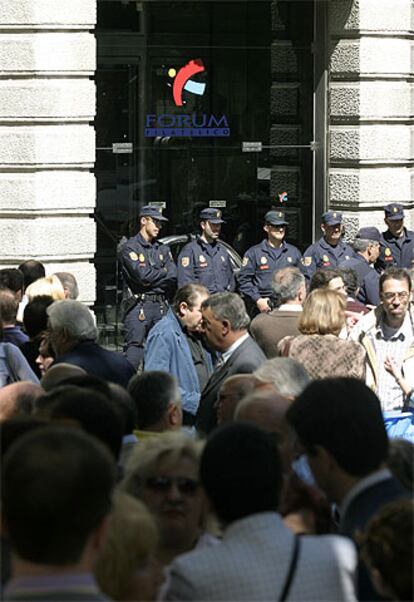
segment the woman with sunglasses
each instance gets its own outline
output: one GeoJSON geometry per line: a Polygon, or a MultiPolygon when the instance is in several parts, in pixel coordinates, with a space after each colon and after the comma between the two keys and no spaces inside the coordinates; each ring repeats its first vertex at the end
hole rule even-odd
{"type": "Polygon", "coordinates": [[[200,546],[217,544],[218,540],[209,532],[208,523],[212,521],[208,514],[206,499],[198,479],[199,463],[203,443],[193,439],[185,433],[164,433],[141,441],[136,447],[127,466],[124,480],[121,484],[122,489],[143,501],[155,517],[160,531],[160,539],[156,555],[158,559],[166,569],[166,575],[168,580],[168,568],[175,557],[200,546]]]}

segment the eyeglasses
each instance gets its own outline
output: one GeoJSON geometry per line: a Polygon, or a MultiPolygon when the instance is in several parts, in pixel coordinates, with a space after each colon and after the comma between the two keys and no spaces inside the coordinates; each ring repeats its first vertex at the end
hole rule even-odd
{"type": "Polygon", "coordinates": [[[190,495],[195,493],[199,486],[199,482],[197,480],[183,477],[179,477],[173,478],[161,476],[159,477],[154,477],[146,479],[146,486],[154,491],[165,493],[170,490],[173,485],[177,487],[182,494],[188,494],[190,495]]]}
{"type": "Polygon", "coordinates": [[[395,297],[399,297],[397,298],[402,301],[406,301],[409,297],[410,293],[405,291],[400,291],[402,292],[392,292],[382,293],[383,298],[387,301],[392,301],[395,297]]]}

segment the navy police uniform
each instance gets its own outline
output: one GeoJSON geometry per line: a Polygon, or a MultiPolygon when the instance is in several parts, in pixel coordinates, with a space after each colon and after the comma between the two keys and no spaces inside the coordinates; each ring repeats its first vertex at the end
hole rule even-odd
{"type": "MultiPolygon", "coordinates": [[[[240,271],[238,275],[238,288],[241,294],[251,302],[251,314],[257,313],[255,307],[256,303],[259,298],[270,298],[272,294],[272,276],[274,272],[282,268],[300,266],[301,254],[299,250],[294,246],[283,241],[280,247],[277,248],[270,245],[266,238],[261,243],[252,247],[245,253],[240,271]]],[[[272,225],[289,225],[285,220],[284,212],[279,211],[269,211],[265,216],[265,223],[272,225]]]]}
{"type": "MultiPolygon", "coordinates": [[[[197,237],[195,240],[185,245],[178,257],[178,287],[180,288],[189,283],[197,282],[205,286],[211,294],[218,292],[231,291],[235,291],[235,280],[229,254],[223,244],[218,241],[211,243],[206,242],[203,238],[197,237]]],[[[200,219],[216,224],[223,224],[221,211],[216,209],[210,208],[201,211],[200,215],[200,219]]]]}
{"type": "MultiPolygon", "coordinates": [[[[414,232],[404,228],[404,233],[402,237],[397,238],[388,230],[382,233],[380,243],[381,248],[380,253],[377,263],[377,269],[381,272],[389,267],[393,267],[412,268],[414,260],[414,232]]],[[[384,209],[386,218],[390,220],[400,220],[404,219],[404,213],[402,205],[395,203],[387,205],[384,209]]]]}
{"type": "MultiPolygon", "coordinates": [[[[362,254],[356,253],[354,257],[344,261],[339,264],[339,268],[350,268],[357,273],[359,290],[357,299],[364,304],[377,305],[380,303],[379,292],[379,273],[375,270],[373,265],[368,262],[362,254]]],[[[379,243],[380,239],[380,232],[374,227],[366,227],[359,230],[356,238],[367,240],[375,241],[379,243]]]]}
{"type": "MultiPolygon", "coordinates": [[[[176,284],[176,268],[169,247],[156,241],[147,242],[140,233],[127,240],[120,250],[120,260],[123,276],[132,294],[125,302],[124,333],[124,347],[127,358],[134,367],[138,367],[143,360],[144,350],[144,343],[151,327],[165,315],[168,308],[168,299],[173,294],[176,284]]],[[[140,213],[140,217],[150,217],[158,221],[167,221],[156,207],[144,206],[140,213]]]]}
{"type": "MultiPolygon", "coordinates": [[[[323,236],[320,240],[309,246],[305,252],[302,259],[303,272],[306,278],[310,280],[317,269],[332,268],[338,267],[341,262],[348,260],[355,255],[353,249],[345,242],[341,240],[335,245],[329,244],[323,236]]],[[[342,223],[342,213],[334,211],[328,211],[322,215],[322,223],[331,226],[342,223]]]]}

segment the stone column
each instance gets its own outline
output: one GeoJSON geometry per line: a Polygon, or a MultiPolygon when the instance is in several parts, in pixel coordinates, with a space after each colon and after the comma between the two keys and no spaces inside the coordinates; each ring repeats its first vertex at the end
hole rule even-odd
{"type": "Polygon", "coordinates": [[[408,225],[414,226],[414,212],[409,210],[414,205],[413,100],[413,4],[411,0],[332,0],[328,3],[330,48],[329,65],[330,82],[329,93],[329,207],[344,210],[348,235],[352,236],[359,227],[371,225],[384,229],[382,206],[390,202],[401,202],[406,209],[408,225]]]}
{"type": "Polygon", "coordinates": [[[48,274],[60,270],[74,273],[79,282],[81,300],[91,303],[95,298],[95,270],[92,262],[96,244],[95,224],[92,216],[95,205],[95,178],[92,172],[95,158],[95,136],[92,121],[95,115],[95,86],[93,78],[96,66],[95,38],[92,32],[96,21],[96,0],[0,0],[0,267],[14,267],[26,259],[33,258],[44,262],[48,274]]]}

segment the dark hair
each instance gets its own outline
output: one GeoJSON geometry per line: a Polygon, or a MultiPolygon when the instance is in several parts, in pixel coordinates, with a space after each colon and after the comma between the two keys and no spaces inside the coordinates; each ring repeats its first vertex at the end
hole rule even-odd
{"type": "Polygon", "coordinates": [[[123,433],[124,435],[128,435],[132,433],[135,427],[137,418],[136,406],[129,392],[119,384],[110,382],[108,383],[111,397],[115,405],[122,416],[124,428],[123,433]]]}
{"type": "Polygon", "coordinates": [[[24,281],[24,288],[26,289],[30,284],[38,279],[45,277],[46,273],[43,264],[38,261],[34,260],[28,260],[19,265],[18,269],[23,273],[24,281]]]}
{"type": "Polygon", "coordinates": [[[18,302],[14,296],[12,290],[8,289],[0,289],[0,321],[5,324],[15,323],[18,307],[18,302]]]}
{"type": "Polygon", "coordinates": [[[20,269],[12,268],[5,268],[0,270],[0,287],[11,289],[10,290],[15,293],[19,291],[19,290],[23,291],[23,283],[24,281],[23,274],[20,269]]]}
{"type": "Polygon", "coordinates": [[[9,449],[20,437],[29,432],[48,425],[50,421],[40,418],[24,414],[22,415],[15,416],[1,423],[1,436],[0,440],[1,448],[1,455],[3,459],[9,449]]]}
{"type": "Polygon", "coordinates": [[[137,427],[142,430],[151,430],[151,427],[161,421],[166,414],[170,404],[176,401],[177,385],[176,379],[168,373],[160,371],[148,371],[133,377],[130,381],[128,386],[128,390],[135,403],[137,414],[137,427]]]}
{"type": "Polygon", "coordinates": [[[46,310],[48,306],[52,304],[54,301],[52,297],[47,295],[41,295],[33,298],[25,307],[23,315],[23,322],[26,333],[32,339],[39,335],[43,331],[47,330],[47,324],[48,318],[46,310]]]}
{"type": "Polygon", "coordinates": [[[407,269],[395,267],[390,267],[383,272],[380,277],[379,282],[379,289],[380,293],[382,292],[384,283],[388,280],[392,279],[399,280],[404,280],[407,282],[409,291],[413,290],[412,289],[412,283],[411,278],[409,273],[407,269]]]}
{"type": "Polygon", "coordinates": [[[226,424],[216,429],[209,437],[202,455],[200,465],[200,475],[201,481],[219,519],[227,523],[261,512],[277,511],[282,484],[282,465],[276,443],[273,437],[252,424],[238,422],[226,424]]]}
{"type": "Polygon", "coordinates": [[[122,446],[123,426],[121,416],[114,406],[105,396],[96,391],[71,385],[64,385],[54,389],[42,397],[38,398],[36,405],[40,410],[40,415],[47,415],[53,420],[71,419],[77,422],[88,433],[97,438],[109,448],[117,460],[122,446]]]}
{"type": "Polygon", "coordinates": [[[340,270],[332,268],[327,268],[325,269],[320,269],[316,270],[311,279],[309,288],[309,292],[315,289],[326,288],[328,287],[330,281],[338,277],[343,278],[340,270]]]}
{"type": "Polygon", "coordinates": [[[296,431],[301,442],[309,454],[313,453],[316,446],[321,446],[331,453],[340,467],[352,476],[363,477],[378,469],[387,458],[388,450],[388,441],[379,400],[373,391],[358,379],[350,378],[329,378],[314,381],[300,394],[287,411],[286,417],[296,431]]]}
{"type": "Polygon", "coordinates": [[[348,296],[353,298],[356,296],[359,285],[359,280],[357,272],[351,268],[339,268],[338,271],[344,282],[345,286],[348,296]]]}
{"type": "Polygon", "coordinates": [[[173,306],[174,312],[178,314],[180,303],[186,303],[191,311],[196,301],[199,296],[203,295],[208,295],[208,289],[200,284],[194,283],[190,283],[178,289],[175,295],[173,302],[173,306]]]}
{"type": "Polygon", "coordinates": [[[12,547],[20,558],[29,562],[59,566],[78,563],[88,538],[100,524],[111,508],[111,495],[115,480],[115,466],[107,450],[97,441],[79,430],[50,425],[26,434],[13,444],[6,455],[2,473],[2,511],[12,547]]]}
{"type": "Polygon", "coordinates": [[[414,507],[412,499],[405,499],[392,502],[384,506],[371,520],[366,529],[365,535],[360,538],[362,546],[361,555],[367,566],[378,570],[386,586],[391,588],[396,600],[413,600],[413,525],[414,507]]]}

